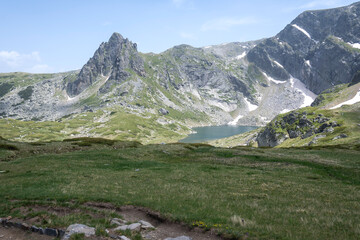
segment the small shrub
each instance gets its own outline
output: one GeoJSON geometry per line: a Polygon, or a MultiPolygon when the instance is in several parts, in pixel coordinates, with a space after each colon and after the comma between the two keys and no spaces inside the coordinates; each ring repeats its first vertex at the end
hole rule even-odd
{"type": "Polygon", "coordinates": [[[72,234],[70,238],[70,240],[84,240],[85,238],[85,234],[83,233],[75,233],[77,234],[72,234]]]}
{"type": "Polygon", "coordinates": [[[3,83],[1,84],[0,85],[0,98],[7,94],[13,87],[13,84],[9,83],[3,83]]]}
{"type": "Polygon", "coordinates": [[[28,86],[27,88],[19,92],[18,94],[21,98],[25,100],[29,100],[31,97],[33,92],[33,88],[32,86],[28,86]]]}
{"type": "Polygon", "coordinates": [[[19,149],[19,148],[13,145],[7,144],[0,144],[0,149],[2,149],[14,151],[18,151],[19,149]]]}

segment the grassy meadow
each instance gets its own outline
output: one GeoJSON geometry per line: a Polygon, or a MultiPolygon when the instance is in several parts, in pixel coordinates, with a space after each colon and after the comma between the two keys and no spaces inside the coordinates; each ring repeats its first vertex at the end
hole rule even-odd
{"type": "Polygon", "coordinates": [[[358,239],[360,232],[360,145],[276,149],[243,147],[229,148],[217,148],[203,144],[177,144],[143,145],[136,142],[124,142],[100,139],[82,139],[59,142],[37,143],[19,143],[0,140],[0,217],[12,216],[25,219],[37,216],[42,216],[44,226],[64,228],[75,221],[94,226],[101,230],[109,226],[109,221],[114,214],[106,213],[102,219],[94,220],[91,214],[76,214],[65,217],[54,216],[49,213],[32,210],[30,206],[37,204],[59,206],[68,206],[81,209],[86,202],[107,202],[117,206],[132,205],[145,207],[158,212],[167,219],[182,222],[190,226],[198,226],[206,230],[215,229],[224,237],[235,239],[358,239]],[[18,210],[23,206],[29,206],[27,212],[18,210]]]}

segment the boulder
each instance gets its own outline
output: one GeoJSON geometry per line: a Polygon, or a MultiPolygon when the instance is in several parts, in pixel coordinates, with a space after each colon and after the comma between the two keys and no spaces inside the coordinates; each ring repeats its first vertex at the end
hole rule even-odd
{"type": "Polygon", "coordinates": [[[58,230],[56,229],[51,228],[47,228],[44,230],[44,234],[50,236],[57,237],[58,235],[58,230]]]}
{"type": "Polygon", "coordinates": [[[132,240],[128,238],[127,237],[123,235],[119,237],[119,239],[124,240],[132,240]]]}
{"type": "Polygon", "coordinates": [[[306,132],[306,133],[302,135],[302,139],[308,138],[309,137],[313,135],[314,135],[314,131],[311,129],[307,131],[306,132]]]}
{"type": "Polygon", "coordinates": [[[135,231],[140,231],[141,227],[141,224],[139,223],[132,223],[134,224],[120,226],[114,229],[114,231],[124,231],[128,230],[135,231]]]}
{"type": "Polygon", "coordinates": [[[148,229],[155,228],[151,223],[141,220],[138,222],[141,224],[141,228],[144,229],[148,229]]]}
{"type": "Polygon", "coordinates": [[[169,113],[169,111],[163,108],[160,108],[159,111],[160,114],[163,115],[168,115],[169,113]]]}
{"type": "Polygon", "coordinates": [[[289,136],[292,140],[292,138],[296,138],[300,136],[301,134],[301,132],[300,131],[290,130],[288,131],[289,135],[289,136]]]}
{"type": "Polygon", "coordinates": [[[333,140],[342,139],[343,138],[347,138],[348,137],[347,134],[342,133],[342,134],[339,135],[333,138],[333,140]]]}
{"type": "Polygon", "coordinates": [[[110,224],[114,224],[120,226],[126,225],[127,223],[127,221],[117,218],[113,218],[110,223],[110,224]]]}
{"type": "Polygon", "coordinates": [[[91,227],[81,224],[71,224],[67,229],[63,238],[61,239],[66,240],[70,239],[71,235],[76,234],[81,234],[81,233],[85,234],[86,237],[89,237],[95,235],[95,228],[91,227]]]}
{"type": "Polygon", "coordinates": [[[180,237],[170,238],[166,238],[163,240],[191,240],[193,239],[187,236],[178,236],[180,237]]]}

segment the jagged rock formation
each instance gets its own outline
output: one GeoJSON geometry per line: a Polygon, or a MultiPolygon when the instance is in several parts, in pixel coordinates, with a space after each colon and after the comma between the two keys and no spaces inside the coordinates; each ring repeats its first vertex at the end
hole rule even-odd
{"type": "Polygon", "coordinates": [[[75,81],[68,83],[66,90],[69,96],[73,97],[79,94],[94,83],[101,75],[109,78],[106,88],[109,88],[112,82],[119,84],[124,81],[130,76],[126,69],[131,69],[141,76],[145,75],[143,59],[140,56],[137,51],[137,45],[128,40],[123,38],[119,33],[114,33],[106,43],[102,43],[95,53],[93,57],[84,65],[75,81]]]}
{"type": "Polygon", "coordinates": [[[268,75],[279,80],[286,80],[290,79],[290,75],[300,80],[312,91],[317,94],[328,88],[341,83],[349,83],[360,69],[360,1],[349,6],[340,8],[316,11],[307,11],[301,14],[278,34],[274,37],[267,39],[258,45],[248,53],[247,57],[249,61],[254,63],[268,75]]]}

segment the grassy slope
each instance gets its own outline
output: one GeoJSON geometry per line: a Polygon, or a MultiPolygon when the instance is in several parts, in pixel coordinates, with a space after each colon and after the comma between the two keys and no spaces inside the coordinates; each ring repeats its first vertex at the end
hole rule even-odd
{"type": "MultiPolygon", "coordinates": [[[[0,161],[0,170],[7,173],[0,173],[0,218],[10,215],[21,216],[14,208],[27,204],[32,200],[55,200],[59,204],[73,200],[80,202],[93,201],[111,202],[119,206],[129,204],[148,207],[172,219],[182,221],[190,225],[197,221],[201,221],[209,227],[220,224],[219,230],[239,237],[246,233],[250,235],[249,239],[357,239],[360,232],[360,158],[359,145],[355,151],[344,148],[276,149],[237,148],[229,149],[214,148],[204,145],[178,144],[141,146],[135,143],[113,142],[98,140],[84,140],[79,142],[50,143],[39,145],[2,142],[3,146],[0,150],[2,159],[7,154],[13,155],[6,161],[0,161]],[[13,145],[21,150],[11,151],[6,146],[13,145]],[[15,198],[22,202],[12,202],[15,198]]],[[[44,222],[49,226],[63,227],[75,219],[66,221],[44,222]]],[[[81,219],[86,222],[91,220],[81,219]]]]}

